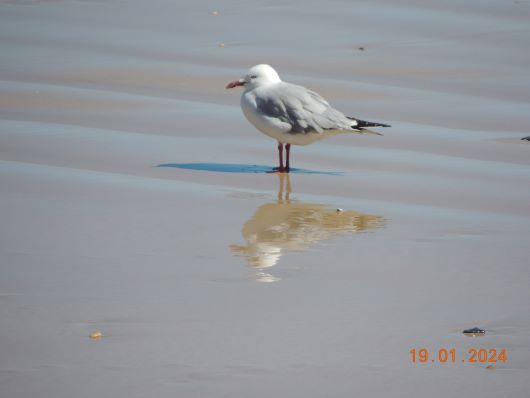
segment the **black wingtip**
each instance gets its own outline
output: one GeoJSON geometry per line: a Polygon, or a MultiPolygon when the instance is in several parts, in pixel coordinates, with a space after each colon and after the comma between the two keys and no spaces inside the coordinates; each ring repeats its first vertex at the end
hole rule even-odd
{"type": "Polygon", "coordinates": [[[357,122],[357,124],[351,127],[356,128],[376,127],[391,127],[391,125],[381,123],[373,122],[366,121],[357,119],[352,117],[348,117],[348,118],[357,122]]]}

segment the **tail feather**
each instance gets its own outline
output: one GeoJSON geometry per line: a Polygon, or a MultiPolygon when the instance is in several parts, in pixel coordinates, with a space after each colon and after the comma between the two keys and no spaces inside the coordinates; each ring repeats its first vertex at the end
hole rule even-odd
{"type": "Polygon", "coordinates": [[[362,128],[359,129],[354,131],[360,134],[370,134],[375,135],[382,136],[384,135],[378,132],[362,128]]]}

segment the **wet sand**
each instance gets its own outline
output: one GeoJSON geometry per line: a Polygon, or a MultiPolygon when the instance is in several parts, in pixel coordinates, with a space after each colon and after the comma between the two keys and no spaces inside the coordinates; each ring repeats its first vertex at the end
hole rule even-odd
{"type": "Polygon", "coordinates": [[[524,396],[530,387],[530,288],[530,143],[519,139],[530,134],[529,3],[497,0],[433,3],[411,1],[343,2],[236,2],[213,3],[135,2],[47,1],[0,2],[0,257],[0,395],[8,397],[141,397],[208,396],[299,397],[524,396]],[[392,124],[383,136],[340,136],[306,147],[293,147],[293,166],[300,169],[288,176],[263,172],[276,163],[275,143],[249,126],[239,108],[239,92],[225,90],[224,85],[260,61],[272,64],[284,79],[313,88],[350,115],[392,124]],[[457,363],[412,363],[409,350],[425,347],[435,356],[439,348],[456,349],[457,363]],[[472,347],[507,349],[507,363],[465,363],[472,347]],[[460,332],[475,325],[487,329],[484,337],[469,338],[460,332]],[[104,334],[98,341],[87,337],[96,330],[104,334]]]}

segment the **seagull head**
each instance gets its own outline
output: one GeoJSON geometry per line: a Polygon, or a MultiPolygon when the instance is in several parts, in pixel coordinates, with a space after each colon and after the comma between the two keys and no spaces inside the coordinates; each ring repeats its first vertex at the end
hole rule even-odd
{"type": "Polygon", "coordinates": [[[275,70],[271,66],[264,64],[260,64],[254,66],[249,69],[245,76],[238,80],[232,81],[226,86],[226,90],[232,88],[239,86],[244,86],[246,91],[251,90],[258,87],[276,83],[280,82],[281,80],[279,76],[275,70]]]}

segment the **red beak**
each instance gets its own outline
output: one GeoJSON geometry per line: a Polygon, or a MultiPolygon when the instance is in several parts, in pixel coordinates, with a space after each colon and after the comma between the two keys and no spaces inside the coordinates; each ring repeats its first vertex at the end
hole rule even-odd
{"type": "Polygon", "coordinates": [[[239,86],[244,86],[245,84],[245,82],[241,80],[236,80],[227,84],[225,88],[228,89],[230,89],[239,86]]]}

